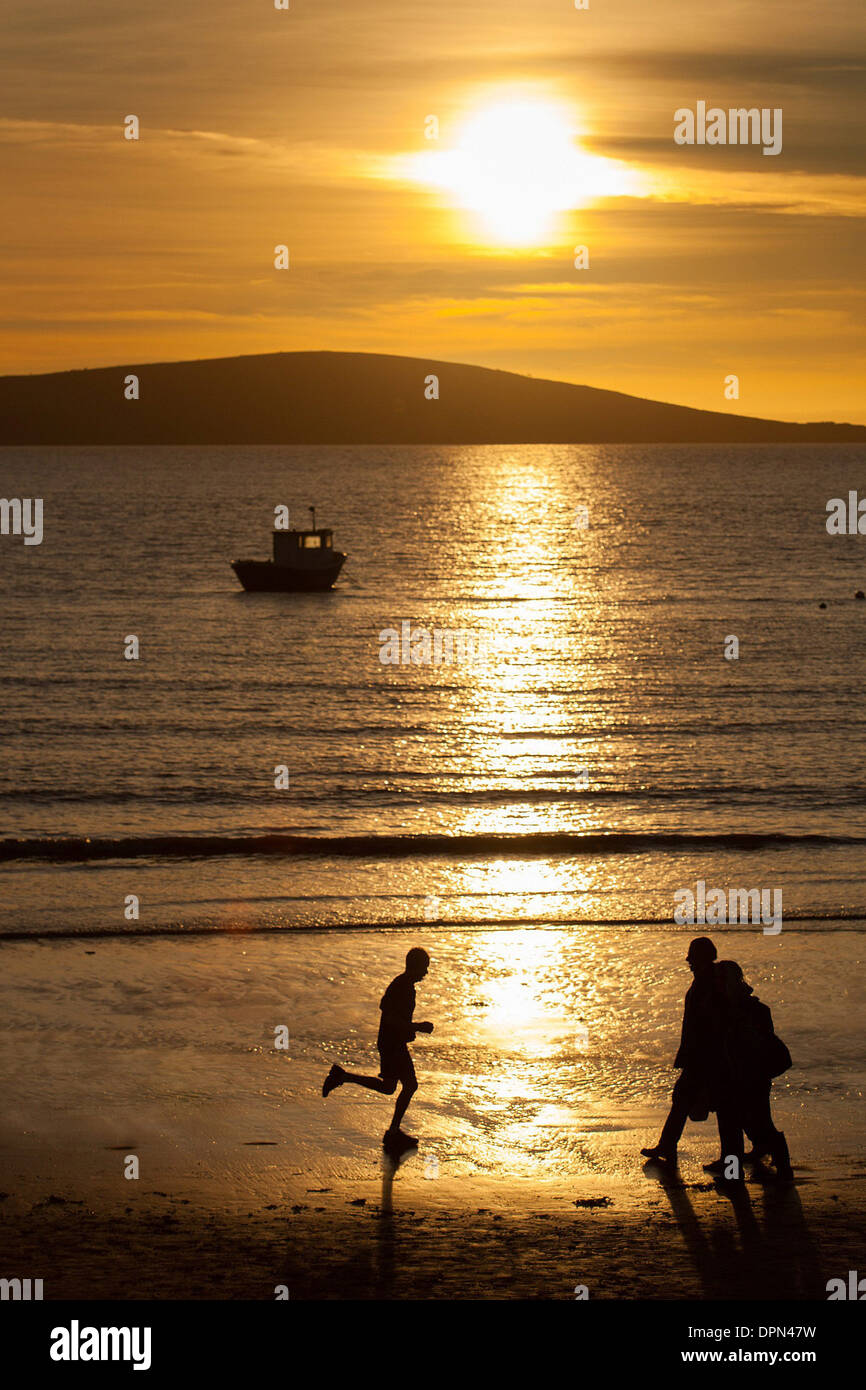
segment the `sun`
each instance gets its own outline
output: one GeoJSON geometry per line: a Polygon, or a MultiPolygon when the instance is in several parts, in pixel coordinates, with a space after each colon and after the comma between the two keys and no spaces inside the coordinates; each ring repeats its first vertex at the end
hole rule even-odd
{"type": "Polygon", "coordinates": [[[458,131],[452,148],[417,156],[412,164],[411,177],[449,192],[462,207],[478,215],[487,238],[516,245],[539,244],[550,238],[557,216],[601,197],[622,196],[636,191],[636,177],[619,162],[587,154],[576,144],[568,111],[552,103],[530,100],[506,100],[477,111],[458,131]]]}

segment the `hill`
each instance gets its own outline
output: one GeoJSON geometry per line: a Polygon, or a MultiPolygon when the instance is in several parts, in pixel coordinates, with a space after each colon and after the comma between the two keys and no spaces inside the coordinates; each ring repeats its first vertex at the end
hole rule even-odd
{"type": "Polygon", "coordinates": [[[147,364],[0,378],[0,444],[336,444],[630,442],[821,442],[866,440],[866,427],[828,422],[797,424],[677,406],[610,391],[431,359],[344,352],[291,352],[172,363],[147,364]],[[133,374],[139,378],[139,400],[125,400],[124,381],[133,374]],[[425,381],[437,375],[439,399],[425,398],[425,381]]]}

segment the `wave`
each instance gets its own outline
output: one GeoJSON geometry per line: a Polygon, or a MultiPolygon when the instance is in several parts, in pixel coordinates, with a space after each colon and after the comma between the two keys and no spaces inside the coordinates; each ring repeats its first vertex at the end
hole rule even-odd
{"type": "MultiPolygon", "coordinates": [[[[390,808],[423,804],[463,807],[557,806],[575,802],[586,806],[602,802],[634,804],[647,807],[667,803],[709,808],[730,806],[735,803],[760,807],[805,805],[823,809],[866,805],[866,788],[862,785],[822,787],[772,785],[643,787],[579,786],[480,787],[441,787],[424,785],[441,774],[401,771],[382,786],[371,785],[369,778],[351,785],[337,776],[318,778],[316,787],[304,790],[308,806],[334,805],[337,797],[343,808],[359,806],[390,808]]],[[[192,785],[135,792],[125,788],[89,790],[75,787],[0,786],[0,804],[157,807],[190,806],[222,807],[226,818],[230,818],[232,808],[261,804],[261,790],[192,785]]],[[[579,771],[565,771],[555,774],[563,782],[580,777],[579,771]]],[[[529,773],[522,780],[531,782],[551,774],[529,773]]]]}
{"type": "MultiPolygon", "coordinates": [[[[0,928],[0,941],[14,941],[84,939],[110,939],[241,935],[301,935],[305,933],[423,930],[429,932],[522,931],[539,928],[565,931],[580,928],[635,930],[650,928],[674,934],[694,935],[694,924],[676,924],[668,917],[635,917],[583,918],[533,914],[530,919],[514,917],[484,917],[437,919],[407,916],[398,920],[384,919],[327,921],[317,920],[301,923],[249,923],[238,924],[169,921],[107,927],[65,923],[61,926],[38,922],[23,928],[0,928]]],[[[866,919],[866,911],[841,909],[829,912],[809,911],[785,914],[785,931],[802,931],[812,925],[817,931],[860,932],[866,919]]],[[[724,935],[740,934],[753,936],[756,929],[753,923],[725,924],[724,935]]]]}
{"type": "Polygon", "coordinates": [[[220,835],[183,834],[106,837],[7,838],[0,841],[0,861],[39,860],[86,862],[106,859],[251,857],[318,858],[339,857],[373,859],[558,856],[563,857],[667,851],[736,850],[744,852],[808,846],[818,848],[866,845],[866,836],[811,833],[751,832],[686,833],[674,832],[600,832],[485,833],[462,835],[434,834],[326,836],[284,834],[220,835]]]}

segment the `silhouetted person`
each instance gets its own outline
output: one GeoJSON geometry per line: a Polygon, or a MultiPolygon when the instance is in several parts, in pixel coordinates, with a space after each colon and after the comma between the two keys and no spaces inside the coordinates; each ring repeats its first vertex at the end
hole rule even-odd
{"type": "Polygon", "coordinates": [[[402,1132],[400,1124],[418,1084],[408,1045],[419,1032],[429,1034],[433,1032],[433,1024],[429,1022],[413,1023],[416,995],[414,986],[427,975],[430,959],[426,951],[416,946],[407,953],[405,971],[390,983],[380,1002],[381,1018],[377,1041],[380,1058],[380,1073],[378,1077],[350,1073],[335,1063],[322,1086],[323,1097],[342,1084],[355,1084],[383,1094],[393,1094],[400,1083],[401,1089],[396,1101],[392,1121],[383,1138],[384,1147],[417,1147],[418,1140],[402,1132]]]}
{"type": "Polygon", "coordinates": [[[712,1060],[717,1051],[716,1036],[716,1000],[714,990],[713,965],[717,954],[716,947],[708,937],[697,937],[690,943],[686,959],[695,977],[685,996],[680,1045],[673,1064],[682,1069],[673,1089],[671,1108],[657,1145],[640,1151],[646,1158],[676,1163],[677,1147],[690,1112],[705,1119],[708,1113],[712,1060]]]}
{"type": "Polygon", "coordinates": [[[790,1055],[775,1033],[770,1009],[755,996],[752,987],[746,983],[739,963],[725,960],[717,963],[713,971],[719,1011],[719,1051],[713,1069],[712,1102],[718,1113],[721,1158],[705,1166],[706,1171],[720,1174],[734,1181],[742,1180],[743,1150],[743,1132],[747,1133],[753,1144],[752,1158],[755,1162],[768,1153],[781,1179],[789,1180],[793,1177],[786,1137],[773,1123],[770,1105],[772,1078],[790,1065],[790,1055]]]}

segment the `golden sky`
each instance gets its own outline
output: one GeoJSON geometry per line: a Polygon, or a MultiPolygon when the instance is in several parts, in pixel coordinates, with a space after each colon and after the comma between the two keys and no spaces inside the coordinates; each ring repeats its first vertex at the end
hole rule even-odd
{"type": "Polygon", "coordinates": [[[299,349],[391,352],[499,367],[708,408],[793,419],[866,421],[863,399],[864,239],[862,0],[727,0],[590,0],[586,11],[565,0],[293,0],[285,12],[268,0],[78,0],[5,0],[0,25],[4,69],[0,129],[0,175],[3,191],[0,372],[23,372],[299,349]],[[678,146],[673,113],[701,101],[709,106],[783,109],[783,152],[765,157],[760,146],[678,146]],[[140,140],[124,140],[124,117],[140,120],[140,140]],[[290,269],[274,269],[276,245],[289,246],[290,269]],[[727,375],[739,376],[739,401],[723,396],[727,375]],[[589,268],[574,268],[577,245],[588,247],[589,268]]]}

